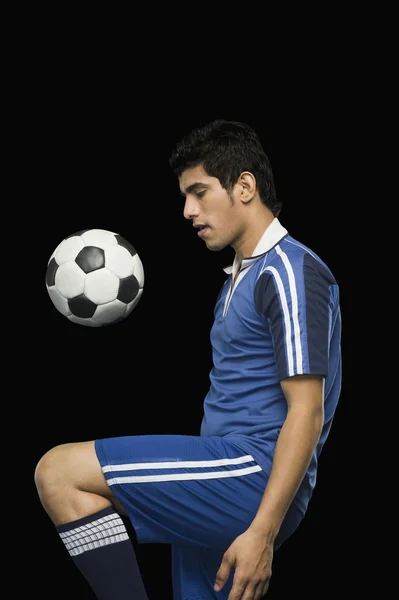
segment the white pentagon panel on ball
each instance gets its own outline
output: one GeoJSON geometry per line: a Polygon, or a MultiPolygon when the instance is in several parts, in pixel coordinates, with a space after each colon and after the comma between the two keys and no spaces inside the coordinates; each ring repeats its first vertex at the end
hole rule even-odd
{"type": "Polygon", "coordinates": [[[98,321],[97,321],[93,318],[81,318],[74,315],[72,315],[67,317],[68,319],[74,323],[80,324],[85,326],[94,327],[100,327],[103,325],[98,321]]]}
{"type": "Polygon", "coordinates": [[[132,301],[127,305],[126,312],[125,316],[128,316],[132,311],[135,307],[139,301],[143,292],[143,289],[140,289],[137,294],[133,301],[132,301]]]}
{"type": "Polygon", "coordinates": [[[127,305],[117,299],[114,300],[114,301],[98,306],[93,317],[97,321],[102,324],[107,324],[121,320],[125,316],[127,305]]]}
{"type": "Polygon", "coordinates": [[[55,285],[58,291],[67,299],[73,298],[83,293],[85,284],[85,274],[75,262],[68,262],[61,265],[57,270],[55,276],[55,285]]]}
{"type": "Polygon", "coordinates": [[[81,236],[85,245],[98,247],[104,250],[108,248],[117,244],[117,241],[114,233],[106,230],[100,229],[91,229],[82,233],[81,236]]]}
{"type": "Polygon", "coordinates": [[[48,288],[48,292],[51,299],[57,310],[65,316],[67,316],[71,314],[68,303],[67,299],[59,292],[55,286],[53,286],[48,288]]]}
{"type": "Polygon", "coordinates": [[[58,246],[50,258],[54,258],[58,265],[61,265],[67,262],[73,261],[84,246],[83,241],[80,236],[77,235],[64,239],[58,246]]]}
{"type": "Polygon", "coordinates": [[[135,265],[135,256],[132,256],[130,252],[124,247],[120,245],[116,245],[105,249],[105,263],[106,267],[120,278],[128,277],[134,273],[135,265]]]}
{"type": "Polygon", "coordinates": [[[144,270],[142,262],[138,254],[137,254],[133,256],[133,257],[135,265],[134,266],[134,274],[139,283],[140,288],[144,288],[144,282],[145,278],[144,274],[144,270]]]}
{"type": "Polygon", "coordinates": [[[101,268],[86,275],[84,281],[84,293],[87,298],[96,304],[104,304],[116,299],[119,291],[119,278],[112,272],[105,268],[101,268]]]}

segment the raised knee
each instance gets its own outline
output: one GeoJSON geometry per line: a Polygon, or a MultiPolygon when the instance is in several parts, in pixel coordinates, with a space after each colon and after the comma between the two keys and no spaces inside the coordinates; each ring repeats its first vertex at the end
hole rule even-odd
{"type": "Polygon", "coordinates": [[[66,449],[66,444],[53,447],[49,450],[41,457],[36,466],[34,474],[34,481],[39,494],[43,494],[53,489],[60,484],[64,477],[64,471],[63,466],[66,449]]]}

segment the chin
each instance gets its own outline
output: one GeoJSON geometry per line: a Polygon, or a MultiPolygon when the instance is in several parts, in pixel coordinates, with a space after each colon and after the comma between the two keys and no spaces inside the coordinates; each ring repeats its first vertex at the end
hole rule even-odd
{"type": "Polygon", "coordinates": [[[211,251],[216,252],[223,250],[229,244],[213,243],[207,242],[209,243],[206,243],[207,248],[211,251]]]}

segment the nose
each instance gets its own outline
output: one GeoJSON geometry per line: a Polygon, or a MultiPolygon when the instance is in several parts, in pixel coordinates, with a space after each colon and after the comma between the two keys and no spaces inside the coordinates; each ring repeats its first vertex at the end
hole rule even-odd
{"type": "Polygon", "coordinates": [[[199,213],[198,203],[195,201],[196,200],[188,195],[186,197],[183,214],[186,219],[193,219],[194,217],[198,217],[199,213]]]}

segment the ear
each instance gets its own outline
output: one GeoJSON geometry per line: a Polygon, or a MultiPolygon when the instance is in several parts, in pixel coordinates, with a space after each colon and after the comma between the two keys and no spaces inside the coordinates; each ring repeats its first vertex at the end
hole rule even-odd
{"type": "Polygon", "coordinates": [[[246,203],[250,202],[253,198],[256,192],[256,180],[253,174],[249,170],[241,173],[237,181],[239,198],[241,202],[246,203]]]}

